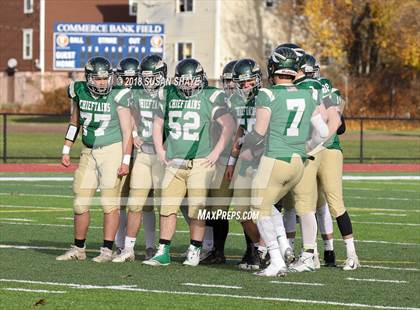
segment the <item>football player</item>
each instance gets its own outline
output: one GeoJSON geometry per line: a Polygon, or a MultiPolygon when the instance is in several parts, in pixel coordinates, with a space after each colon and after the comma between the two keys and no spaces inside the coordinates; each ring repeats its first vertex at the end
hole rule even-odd
{"type": "Polygon", "coordinates": [[[101,191],[101,202],[104,214],[104,236],[103,245],[100,249],[100,255],[92,259],[99,263],[112,261],[112,249],[119,221],[120,193],[120,185],[124,176],[128,174],[132,148],[131,131],[131,118],[129,108],[120,104],[120,100],[130,89],[119,89],[112,92],[113,74],[110,62],[102,57],[94,57],[89,60],[85,66],[85,73],[86,81],[72,82],[67,90],[73,102],[73,109],[63,148],[62,163],[65,167],[70,165],[70,149],[76,139],[80,125],[82,125],[82,141],[84,145],[81,155],[79,166],[75,173],[73,187],[75,196],[74,203],[74,243],[68,251],[56,258],[58,260],[86,260],[85,247],[85,242],[90,219],[89,208],[93,197],[98,187],[101,191]]]}
{"type": "MultiPolygon", "coordinates": [[[[331,106],[331,113],[336,119],[341,116],[342,123],[335,134],[323,144],[326,148],[321,151],[322,155],[318,175],[318,179],[320,183],[331,213],[335,218],[346,247],[346,260],[342,270],[349,271],[354,270],[361,266],[355,249],[352,226],[351,220],[344,205],[342,189],[343,156],[342,151],[337,133],[342,134],[345,130],[344,120],[341,114],[344,104],[339,91],[333,87],[330,81],[323,77],[319,77],[319,80],[322,85],[322,96],[328,101],[331,106]]],[[[319,70],[314,74],[319,75],[319,70]]]]}
{"type": "MultiPolygon", "coordinates": [[[[236,89],[230,100],[231,108],[237,123],[237,129],[233,143],[227,170],[227,176],[231,181],[233,177],[233,187],[234,191],[231,203],[232,208],[243,216],[243,214],[250,211],[251,186],[253,177],[256,171],[260,157],[248,161],[242,160],[236,163],[242,144],[244,135],[252,131],[255,123],[255,101],[262,84],[262,73],[260,67],[253,59],[239,59],[233,67],[233,82],[236,89]],[[233,173],[235,168],[238,173],[233,173]]],[[[238,265],[240,269],[251,270],[260,268],[260,261],[257,249],[259,245],[260,238],[256,224],[250,219],[240,219],[243,228],[247,246],[245,253],[238,265]]]]}
{"type": "MultiPolygon", "coordinates": [[[[221,154],[219,159],[216,165],[216,169],[210,191],[210,200],[215,203],[207,208],[214,213],[218,210],[227,211],[233,192],[230,186],[230,181],[227,177],[227,166],[232,145],[231,139],[221,154]]],[[[209,252],[205,255],[201,255],[201,264],[224,264],[226,260],[224,253],[224,248],[229,229],[229,221],[226,219],[219,218],[206,221],[206,232],[204,237],[202,254],[207,243],[213,245],[209,252]]],[[[230,105],[230,99],[235,89],[235,85],[233,81],[233,68],[237,61],[236,59],[226,64],[222,72],[220,79],[227,98],[228,107],[230,105]]],[[[221,127],[216,121],[212,127],[212,131],[213,143],[216,145],[221,133],[221,127]]]]}
{"type": "Polygon", "coordinates": [[[266,138],[266,147],[252,185],[252,208],[255,212],[259,212],[257,223],[260,234],[266,245],[270,256],[270,266],[256,274],[262,276],[275,276],[284,274],[287,270],[276,236],[275,225],[271,219],[273,205],[286,195],[302,179],[304,168],[304,161],[306,157],[305,143],[309,136],[311,124],[315,124],[314,128],[324,136],[328,128],[320,116],[317,101],[306,89],[294,84],[293,81],[299,67],[299,59],[295,51],[287,47],[281,47],[274,50],[268,61],[268,67],[269,77],[274,85],[269,88],[262,88],[257,99],[256,123],[253,131],[245,137],[244,146],[249,154],[256,154],[266,138]]]}
{"type": "Polygon", "coordinates": [[[167,72],[167,66],[163,61],[161,57],[157,55],[151,55],[145,57],[137,68],[142,86],[132,88],[131,96],[121,100],[131,100],[131,108],[135,126],[133,132],[133,136],[134,144],[137,148],[137,152],[130,178],[130,192],[128,204],[129,210],[128,214],[127,231],[124,249],[112,262],[119,262],[132,261],[135,259],[134,248],[141,221],[143,219],[146,243],[146,260],[151,258],[154,254],[155,224],[154,203],[147,203],[149,192],[153,189],[154,202],[160,197],[161,183],[164,170],[162,166],[157,158],[152,139],[153,121],[154,115],[159,108],[158,91],[165,84],[167,72]]]}
{"type": "Polygon", "coordinates": [[[191,58],[180,61],[176,66],[174,85],[170,85],[158,94],[163,101],[160,114],[154,117],[153,138],[157,155],[162,163],[166,165],[165,173],[162,183],[162,196],[160,214],[160,237],[158,250],[154,257],[143,262],[149,266],[170,265],[170,244],[176,229],[177,213],[184,197],[187,193],[188,199],[188,215],[190,219],[190,230],[191,240],[184,265],[195,266],[199,264],[200,254],[205,228],[205,220],[199,218],[205,208],[208,191],[215,171],[215,165],[232,134],[234,126],[234,122],[226,105],[226,97],[223,91],[216,88],[207,86],[207,78],[202,66],[197,60],[191,58]],[[222,132],[217,144],[213,147],[210,129],[213,121],[218,122],[222,128],[222,132]],[[166,150],[163,144],[164,134],[166,138],[166,150]]]}
{"type": "MultiPolygon", "coordinates": [[[[116,82],[113,87],[114,90],[126,88],[131,89],[136,86],[139,82],[139,63],[137,59],[132,58],[128,57],[121,60],[118,65],[115,72],[116,82]]],[[[128,197],[129,193],[129,189],[130,177],[131,173],[129,173],[121,185],[121,197],[120,216],[119,227],[116,234],[115,239],[116,251],[115,255],[119,255],[124,248],[125,242],[127,218],[126,207],[128,197]]],[[[131,90],[122,98],[120,102],[125,101],[125,105],[129,106],[130,104],[125,98],[131,98],[131,90]]],[[[130,162],[130,171],[131,171],[133,159],[133,152],[132,155],[132,159],[130,162]]]]}

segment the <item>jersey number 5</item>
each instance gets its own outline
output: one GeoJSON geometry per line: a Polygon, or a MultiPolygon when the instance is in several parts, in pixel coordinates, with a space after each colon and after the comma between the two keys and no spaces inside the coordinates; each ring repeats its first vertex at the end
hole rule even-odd
{"type": "Polygon", "coordinates": [[[299,127],[305,108],[305,100],[303,99],[287,99],[286,102],[288,111],[291,111],[289,115],[288,126],[286,129],[286,136],[289,136],[294,137],[299,135],[299,127]]]}

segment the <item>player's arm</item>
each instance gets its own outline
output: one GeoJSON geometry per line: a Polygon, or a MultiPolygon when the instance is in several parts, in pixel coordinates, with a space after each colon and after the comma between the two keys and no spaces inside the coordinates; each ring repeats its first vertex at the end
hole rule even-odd
{"type": "Polygon", "coordinates": [[[139,110],[135,109],[136,108],[132,108],[130,109],[131,113],[132,131],[133,144],[136,148],[140,148],[140,147],[143,142],[139,136],[138,135],[138,128],[140,123],[139,110]]]}
{"type": "Polygon", "coordinates": [[[68,167],[70,164],[70,150],[76,139],[77,138],[80,127],[79,119],[80,115],[80,112],[78,104],[75,100],[72,100],[73,109],[71,114],[69,123],[65,137],[64,143],[62,151],[62,158],[61,162],[63,166],[68,167]]]}
{"type": "Polygon", "coordinates": [[[339,107],[335,104],[333,102],[330,96],[329,96],[322,98],[322,103],[319,107],[321,110],[321,114],[324,115],[324,119],[326,119],[326,122],[328,126],[329,136],[330,137],[335,133],[340,126],[341,124],[341,113],[339,107]]]}
{"type": "Polygon", "coordinates": [[[256,122],[252,131],[245,136],[243,146],[244,151],[242,153],[240,158],[249,159],[253,157],[256,152],[264,148],[264,139],[268,129],[269,124],[271,117],[271,109],[266,106],[257,106],[256,111],[256,122]]]}
{"type": "Polygon", "coordinates": [[[225,107],[223,107],[218,109],[215,113],[214,120],[221,126],[222,130],[221,134],[217,142],[212,151],[206,158],[209,166],[214,165],[217,161],[220,155],[225,148],[232,136],[233,132],[235,128],[235,122],[232,116],[225,107]]]}
{"type": "Polygon", "coordinates": [[[159,159],[162,163],[167,164],[168,164],[168,162],[166,158],[166,151],[164,147],[163,140],[163,136],[164,120],[163,115],[157,114],[154,117],[152,134],[154,146],[159,159]]]}
{"type": "Polygon", "coordinates": [[[118,106],[117,111],[120,123],[120,126],[122,134],[122,145],[123,157],[121,165],[118,171],[118,175],[121,176],[127,175],[129,171],[129,166],[131,158],[133,140],[132,142],[132,128],[133,128],[131,115],[129,107],[118,106]]]}

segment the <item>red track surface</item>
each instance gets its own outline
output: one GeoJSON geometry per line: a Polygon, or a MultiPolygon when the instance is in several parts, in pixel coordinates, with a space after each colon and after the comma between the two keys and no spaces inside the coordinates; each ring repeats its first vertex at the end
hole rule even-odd
{"type": "MultiPolygon", "coordinates": [[[[66,168],[59,164],[0,164],[0,172],[19,173],[43,172],[58,173],[70,173],[77,169],[77,165],[75,164],[71,165],[70,167],[66,168]]],[[[344,172],[385,172],[389,171],[402,172],[415,172],[420,173],[420,164],[344,164],[344,172]]]]}

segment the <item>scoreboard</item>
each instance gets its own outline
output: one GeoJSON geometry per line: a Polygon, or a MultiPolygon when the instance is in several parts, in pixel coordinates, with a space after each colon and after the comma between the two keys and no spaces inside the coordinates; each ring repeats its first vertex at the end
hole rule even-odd
{"type": "Polygon", "coordinates": [[[133,57],[141,60],[145,56],[152,54],[157,54],[163,57],[164,49],[164,24],[158,24],[115,23],[60,23],[56,22],[54,26],[53,40],[54,44],[53,57],[53,69],[56,71],[72,71],[83,70],[84,66],[88,59],[95,56],[101,56],[106,57],[115,68],[120,60],[126,57],[133,57]]]}

